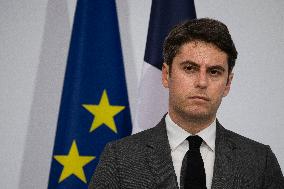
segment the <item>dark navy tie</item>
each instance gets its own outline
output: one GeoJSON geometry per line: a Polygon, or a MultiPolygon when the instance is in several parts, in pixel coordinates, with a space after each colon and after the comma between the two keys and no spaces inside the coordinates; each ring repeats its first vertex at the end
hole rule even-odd
{"type": "Polygon", "coordinates": [[[197,136],[190,136],[187,138],[189,145],[189,149],[186,154],[183,160],[182,167],[182,184],[184,187],[184,189],[206,189],[206,176],[204,167],[204,163],[200,152],[200,147],[202,142],[202,138],[196,135],[197,136]]]}

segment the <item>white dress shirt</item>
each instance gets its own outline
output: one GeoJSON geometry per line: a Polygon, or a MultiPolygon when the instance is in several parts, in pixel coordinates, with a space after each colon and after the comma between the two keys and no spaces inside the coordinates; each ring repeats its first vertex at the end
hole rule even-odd
{"type": "MultiPolygon", "coordinates": [[[[185,155],[189,148],[188,141],[185,139],[189,136],[192,135],[183,129],[173,122],[168,113],[165,119],[168,138],[171,150],[171,153],[173,164],[177,178],[178,185],[180,186],[180,179],[182,162],[185,155]]],[[[216,119],[211,125],[198,133],[196,135],[200,136],[203,140],[203,141],[200,147],[200,151],[204,164],[205,171],[206,175],[206,185],[207,189],[211,189],[213,175],[213,171],[215,156],[215,150],[216,128],[216,119]]]]}

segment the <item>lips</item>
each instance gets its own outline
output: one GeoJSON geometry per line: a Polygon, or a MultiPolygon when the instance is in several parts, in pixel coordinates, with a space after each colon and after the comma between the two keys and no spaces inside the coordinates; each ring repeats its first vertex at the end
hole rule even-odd
{"type": "Polygon", "coordinates": [[[190,99],[200,100],[209,101],[210,99],[208,97],[202,96],[191,96],[190,99]]]}

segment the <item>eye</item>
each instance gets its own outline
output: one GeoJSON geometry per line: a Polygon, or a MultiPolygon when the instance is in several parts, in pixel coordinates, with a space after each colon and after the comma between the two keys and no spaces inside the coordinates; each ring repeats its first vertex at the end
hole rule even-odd
{"type": "Polygon", "coordinates": [[[187,72],[192,72],[196,70],[196,67],[192,65],[188,64],[189,65],[185,65],[183,69],[187,72]]]}
{"type": "Polygon", "coordinates": [[[221,71],[216,69],[212,69],[211,71],[210,69],[210,75],[214,76],[218,76],[222,74],[222,72],[221,71]]]}

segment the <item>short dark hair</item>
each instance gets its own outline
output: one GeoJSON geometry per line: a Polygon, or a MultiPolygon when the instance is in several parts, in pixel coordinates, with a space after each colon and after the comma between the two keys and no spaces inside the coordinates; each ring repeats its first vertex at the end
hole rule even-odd
{"type": "Polygon", "coordinates": [[[213,44],[223,51],[228,55],[228,62],[229,72],[231,72],[235,64],[236,59],[238,54],[230,34],[226,25],[219,21],[212,19],[206,18],[197,19],[189,20],[185,22],[174,27],[170,32],[166,38],[164,43],[163,50],[163,54],[164,62],[169,65],[170,69],[173,60],[182,45],[189,42],[196,41],[201,41],[213,44]]]}

